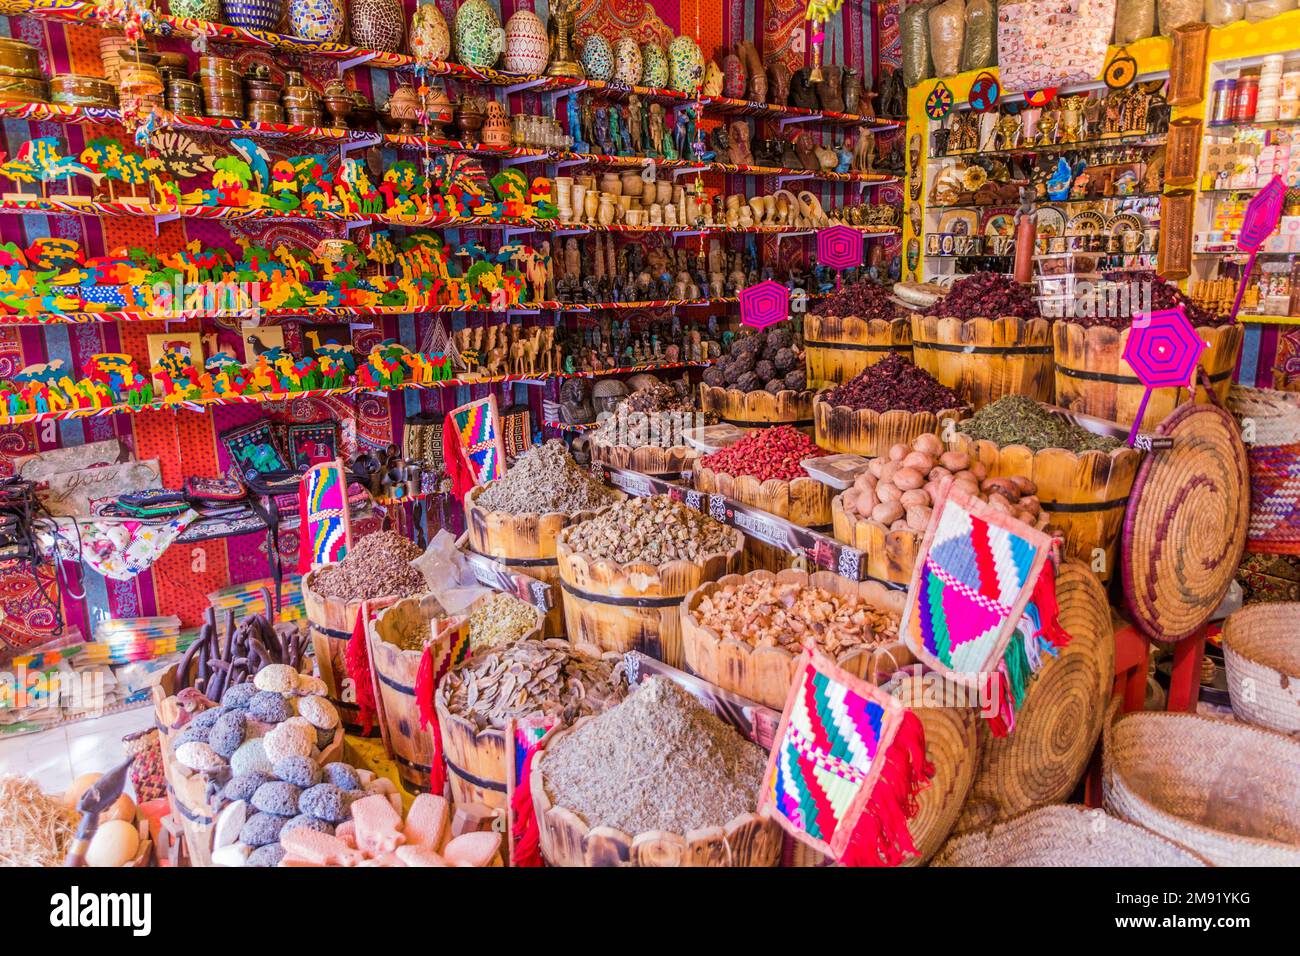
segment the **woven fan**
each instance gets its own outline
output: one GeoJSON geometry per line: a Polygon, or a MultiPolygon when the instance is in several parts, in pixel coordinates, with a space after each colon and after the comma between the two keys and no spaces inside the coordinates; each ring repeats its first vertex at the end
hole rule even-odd
{"type": "Polygon", "coordinates": [[[1053,656],[1071,639],[1058,623],[1052,538],[957,489],[950,480],[941,490],[918,557],[899,631],[907,645],[924,663],[956,683],[988,692],[993,705],[989,729],[997,736],[1006,736],[1014,727],[1014,712],[1023,700],[1029,678],[1042,667],[1044,653],[1053,656]]]}
{"type": "Polygon", "coordinates": [[[805,649],[776,735],[759,799],[759,812],[773,817],[791,836],[848,866],[895,866],[917,852],[906,822],[918,813],[916,796],[933,774],[933,767],[925,762],[925,738],[921,721],[896,698],[840,668],[821,655],[805,649]]]}
{"type": "Polygon", "coordinates": [[[299,573],[305,573],[323,565],[341,561],[350,547],[352,537],[349,508],[347,475],[342,461],[338,459],[313,466],[305,473],[299,487],[300,550],[299,573]]]}
{"type": "Polygon", "coordinates": [[[506,461],[502,428],[495,393],[458,407],[446,415],[443,431],[444,453],[448,473],[453,483],[452,493],[459,499],[476,484],[484,484],[503,476],[506,470],[506,461]]]}

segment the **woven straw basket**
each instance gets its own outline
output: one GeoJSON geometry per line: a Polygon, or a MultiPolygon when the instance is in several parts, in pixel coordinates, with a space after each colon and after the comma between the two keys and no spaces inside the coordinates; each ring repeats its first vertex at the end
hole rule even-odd
{"type": "Polygon", "coordinates": [[[1271,602],[1252,605],[1230,615],[1224,630],[1224,653],[1229,691],[1234,714],[1246,722],[1292,735],[1300,735],[1300,634],[1295,627],[1300,611],[1300,602],[1271,602]]]}
{"type": "Polygon", "coordinates": [[[1226,721],[1178,713],[1135,713],[1120,717],[1107,728],[1104,756],[1103,800],[1108,811],[1182,845],[1217,866],[1300,866],[1300,744],[1276,733],[1226,721]]]}
{"type": "Polygon", "coordinates": [[[1028,812],[989,829],[965,833],[948,840],[930,865],[942,867],[1099,867],[1122,866],[1196,867],[1206,866],[1206,862],[1186,849],[1141,827],[1106,814],[1074,805],[1055,805],[1028,812]]]}
{"type": "Polygon", "coordinates": [[[1300,479],[1295,476],[1297,462],[1300,458],[1300,411],[1294,395],[1270,389],[1257,389],[1234,385],[1229,392],[1228,407],[1243,427],[1248,457],[1251,493],[1248,533],[1248,549],[1254,552],[1300,554],[1300,479]]]}

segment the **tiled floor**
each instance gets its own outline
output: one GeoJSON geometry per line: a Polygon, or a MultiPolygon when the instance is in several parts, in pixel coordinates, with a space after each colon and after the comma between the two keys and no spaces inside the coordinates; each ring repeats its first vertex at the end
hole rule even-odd
{"type": "Polygon", "coordinates": [[[143,707],[70,724],[39,733],[0,739],[0,773],[24,774],[33,778],[47,793],[63,792],[75,777],[87,772],[102,772],[120,763],[126,756],[122,743],[123,736],[148,726],[153,718],[153,707],[143,707]]]}

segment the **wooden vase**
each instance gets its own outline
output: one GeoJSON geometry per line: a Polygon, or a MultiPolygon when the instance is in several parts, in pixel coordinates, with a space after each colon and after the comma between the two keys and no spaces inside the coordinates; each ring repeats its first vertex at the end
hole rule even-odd
{"type": "Polygon", "coordinates": [[[912,338],[915,364],[955,391],[976,410],[1006,395],[1025,395],[1038,401],[1051,402],[1053,388],[1052,363],[1053,349],[1049,322],[1044,319],[1022,319],[1014,317],[961,319],[914,314],[911,318],[912,338]]]}
{"type": "Polygon", "coordinates": [[[705,582],[738,570],[745,536],[737,529],[729,529],[732,544],[724,552],[708,555],[696,562],[677,560],[654,566],[646,564],[621,565],[574,551],[567,545],[571,527],[559,533],[556,544],[568,638],[573,643],[592,644],[602,652],[637,650],[680,669],[683,661],[678,608],[686,595],[705,582]]]}
{"type": "Polygon", "coordinates": [[[812,435],[813,427],[812,402],[813,393],[809,391],[782,390],[774,395],[763,390],[746,393],[738,390],[711,386],[701,383],[701,410],[716,415],[720,421],[746,428],[760,428],[786,424],[812,435]]]}
{"type": "MultiPolygon", "coordinates": [[[[1085,327],[1075,322],[1057,321],[1053,329],[1055,369],[1056,404],[1073,411],[1112,421],[1126,427],[1132,426],[1146,389],[1123,357],[1130,329],[1117,330],[1106,326],[1085,327]]],[[[1240,322],[1216,327],[1203,327],[1196,330],[1209,347],[1201,353],[1199,368],[1204,371],[1219,402],[1225,403],[1242,347],[1244,332],[1240,322]]],[[[1149,433],[1178,406],[1188,400],[1188,388],[1153,389],[1139,429],[1149,433]]],[[[1209,401],[1204,385],[1198,382],[1195,401],[1209,401]]]]}
{"type": "MultiPolygon", "coordinates": [[[[556,637],[564,635],[563,612],[558,592],[560,585],[558,567],[555,556],[555,541],[559,531],[570,524],[576,524],[592,515],[588,511],[570,515],[555,512],[515,514],[484,509],[477,504],[477,499],[487,486],[476,486],[467,493],[464,503],[470,548],[514,570],[543,582],[552,588],[556,599],[552,608],[546,615],[544,637],[556,637]]],[[[627,496],[618,491],[616,500],[621,500],[627,496]]]]}
{"type": "MultiPolygon", "coordinates": [[[[713,684],[778,711],[784,710],[791,683],[798,671],[799,657],[780,647],[758,647],[733,638],[723,639],[715,629],[700,624],[695,612],[704,598],[727,586],[740,586],[751,580],[770,581],[820,587],[839,595],[859,597],[877,608],[901,616],[906,600],[905,592],[889,589],[876,581],[856,583],[829,572],[816,572],[811,575],[801,571],[785,570],[775,573],[759,569],[746,575],[728,575],[694,589],[681,606],[681,630],[686,663],[692,673],[713,684]]],[[[898,638],[880,646],[858,648],[835,662],[847,671],[874,683],[902,667],[915,662],[915,658],[898,638]]]]}
{"type": "Polygon", "coordinates": [[[882,413],[867,409],[854,409],[843,406],[834,406],[823,400],[824,392],[813,398],[814,435],[817,445],[833,452],[856,454],[871,458],[886,455],[891,447],[897,444],[911,445],[920,435],[928,433],[941,435],[946,422],[958,421],[967,416],[967,409],[949,409],[935,413],[892,410],[882,413]]]}
{"type": "Polygon", "coordinates": [[[911,324],[907,318],[885,319],[863,319],[856,316],[824,316],[809,314],[804,318],[804,341],[808,381],[816,385],[843,384],[892,353],[896,353],[911,361],[913,356],[911,324]]]}
{"type": "Polygon", "coordinates": [[[623,866],[644,867],[770,867],[778,864],[782,845],[781,830],[774,821],[749,813],[739,815],[722,826],[702,828],[678,834],[661,830],[631,835],[610,826],[590,827],[575,811],[555,805],[545,782],[545,750],[593,718],[585,716],[568,729],[557,731],[544,742],[542,749],[533,759],[529,784],[538,826],[542,854],[550,866],[585,867],[623,866]]]}

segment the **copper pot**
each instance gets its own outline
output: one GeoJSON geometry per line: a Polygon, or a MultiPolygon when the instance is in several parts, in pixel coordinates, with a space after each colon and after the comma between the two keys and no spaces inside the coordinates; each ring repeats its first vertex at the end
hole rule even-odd
{"type": "Polygon", "coordinates": [[[113,108],[117,106],[117,92],[113,84],[99,77],[70,74],[59,74],[49,80],[50,102],[68,106],[113,108]]]}
{"type": "Polygon", "coordinates": [[[0,38],[0,77],[21,77],[37,79],[42,77],[39,60],[39,52],[36,47],[19,40],[7,38],[0,38]]]}
{"type": "Polygon", "coordinates": [[[46,80],[22,77],[0,76],[0,98],[10,102],[33,103],[42,103],[50,101],[46,80]]]}

